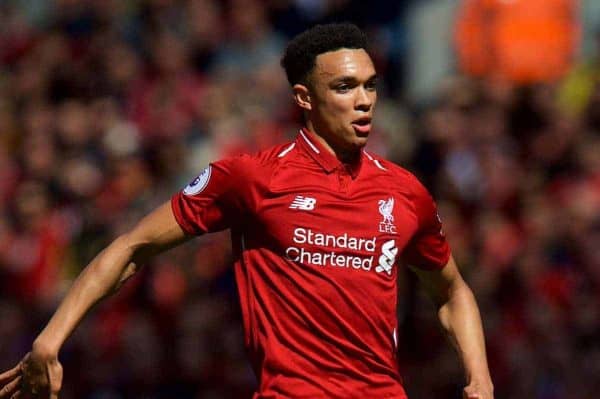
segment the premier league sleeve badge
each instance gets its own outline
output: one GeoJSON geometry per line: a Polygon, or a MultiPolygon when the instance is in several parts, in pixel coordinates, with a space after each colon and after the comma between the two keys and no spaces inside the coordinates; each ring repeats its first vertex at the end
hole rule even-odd
{"type": "Polygon", "coordinates": [[[209,181],[211,173],[211,166],[209,165],[192,181],[183,189],[183,193],[188,196],[195,195],[201,192],[207,185],[209,181]]]}

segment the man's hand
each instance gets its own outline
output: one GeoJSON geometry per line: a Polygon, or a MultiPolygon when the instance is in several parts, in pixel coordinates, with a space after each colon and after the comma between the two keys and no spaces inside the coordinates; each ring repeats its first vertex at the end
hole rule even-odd
{"type": "Polygon", "coordinates": [[[463,399],[494,399],[493,392],[493,386],[490,380],[488,383],[472,382],[464,388],[463,393],[463,399]]]}
{"type": "Polygon", "coordinates": [[[62,383],[63,370],[57,356],[48,356],[29,352],[16,367],[0,375],[0,399],[15,399],[25,397],[34,399],[41,398],[57,399],[62,383]]]}
{"type": "Polygon", "coordinates": [[[23,392],[29,394],[35,398],[40,397],[54,399],[58,399],[58,394],[62,386],[63,369],[56,355],[40,355],[33,351],[25,356],[21,363],[22,381],[22,388],[23,392]]]}
{"type": "Polygon", "coordinates": [[[21,362],[16,367],[1,374],[0,375],[0,399],[7,399],[16,398],[20,397],[20,393],[18,393],[20,386],[20,382],[22,378],[21,373],[21,362]]]}

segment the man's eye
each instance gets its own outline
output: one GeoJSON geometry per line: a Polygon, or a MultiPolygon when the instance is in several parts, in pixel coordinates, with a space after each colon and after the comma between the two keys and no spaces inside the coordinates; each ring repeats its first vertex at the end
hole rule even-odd
{"type": "Polygon", "coordinates": [[[371,82],[368,82],[365,86],[366,89],[369,90],[376,90],[377,86],[377,82],[375,81],[371,82]]]}
{"type": "Polygon", "coordinates": [[[337,92],[348,92],[346,91],[350,90],[350,86],[346,84],[342,84],[344,85],[339,85],[335,88],[337,92]]]}

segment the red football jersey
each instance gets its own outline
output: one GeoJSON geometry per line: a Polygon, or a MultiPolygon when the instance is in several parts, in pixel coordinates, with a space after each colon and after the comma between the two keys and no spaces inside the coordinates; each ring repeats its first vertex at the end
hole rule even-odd
{"type": "Polygon", "coordinates": [[[343,164],[317,142],[311,132],[302,130],[295,141],[251,156],[246,155],[214,162],[181,192],[172,197],[172,208],[176,219],[187,234],[200,234],[231,228],[234,242],[235,270],[245,330],[245,344],[260,384],[254,398],[405,398],[397,363],[397,266],[401,257],[409,264],[428,269],[443,268],[451,255],[432,198],[414,176],[398,166],[362,151],[359,162],[350,166],[343,164]]]}

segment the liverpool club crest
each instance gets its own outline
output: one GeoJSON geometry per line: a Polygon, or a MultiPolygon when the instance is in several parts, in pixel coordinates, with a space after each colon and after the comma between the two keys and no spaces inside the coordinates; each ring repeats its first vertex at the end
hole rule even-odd
{"type": "Polygon", "coordinates": [[[383,219],[379,224],[379,231],[383,233],[396,233],[396,227],[394,224],[394,217],[392,213],[394,205],[394,199],[395,198],[391,197],[386,200],[378,200],[379,207],[379,211],[383,218],[383,219]]]}

